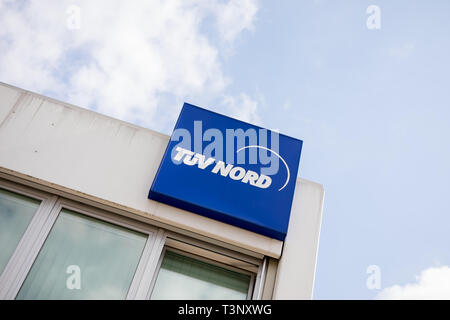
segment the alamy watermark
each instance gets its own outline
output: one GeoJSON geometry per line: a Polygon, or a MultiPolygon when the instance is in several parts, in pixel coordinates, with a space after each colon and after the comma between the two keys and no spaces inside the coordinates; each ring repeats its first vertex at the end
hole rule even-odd
{"type": "Polygon", "coordinates": [[[67,17],[66,22],[66,27],[70,30],[79,30],[81,27],[81,9],[79,6],[75,5],[70,5],[66,10],[67,17]]]}
{"type": "Polygon", "coordinates": [[[282,156],[279,152],[279,133],[275,131],[261,128],[257,129],[251,128],[244,130],[240,128],[229,128],[224,131],[214,128],[210,128],[204,131],[202,121],[194,121],[194,125],[193,136],[189,130],[181,128],[175,129],[170,140],[178,142],[171,151],[171,158],[174,164],[180,164],[182,160],[186,165],[192,165],[196,164],[202,166],[208,164],[223,162],[224,165],[247,164],[261,164],[260,173],[268,176],[277,174],[280,166],[279,162],[284,160],[282,156]]]}
{"type": "Polygon", "coordinates": [[[367,7],[366,12],[369,16],[368,16],[366,21],[366,25],[369,30],[377,30],[381,29],[381,10],[379,6],[375,5],[371,5],[367,7]]]}
{"type": "Polygon", "coordinates": [[[77,265],[69,265],[66,269],[66,274],[70,274],[69,275],[66,280],[66,288],[70,290],[81,290],[81,268],[77,265]]]}
{"type": "Polygon", "coordinates": [[[379,266],[377,265],[369,265],[366,270],[366,273],[369,274],[369,275],[366,281],[366,285],[367,289],[372,290],[377,290],[381,289],[381,270],[379,266]]]}

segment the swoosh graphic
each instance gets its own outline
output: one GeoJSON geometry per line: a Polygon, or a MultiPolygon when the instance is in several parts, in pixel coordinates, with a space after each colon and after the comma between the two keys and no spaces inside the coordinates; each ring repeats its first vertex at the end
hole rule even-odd
{"type": "Polygon", "coordinates": [[[249,146],[245,146],[237,150],[237,153],[241,151],[242,150],[250,148],[260,148],[271,152],[278,156],[284,164],[287,170],[287,178],[285,184],[277,191],[280,191],[286,187],[290,179],[290,171],[288,166],[285,160],[276,152],[266,147],[262,146],[255,145],[251,145],[249,146]]]}

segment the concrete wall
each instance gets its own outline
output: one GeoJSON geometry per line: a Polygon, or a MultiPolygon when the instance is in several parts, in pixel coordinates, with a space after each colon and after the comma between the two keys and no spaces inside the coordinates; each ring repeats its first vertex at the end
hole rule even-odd
{"type": "MultiPolygon", "coordinates": [[[[0,173],[32,182],[43,187],[50,188],[112,208],[116,208],[144,218],[210,238],[259,254],[279,258],[282,252],[283,242],[273,239],[147,199],[147,195],[168,141],[168,136],[143,128],[4,84],[0,84],[0,173]]],[[[319,232],[323,191],[322,186],[299,179],[297,183],[290,227],[285,243],[274,293],[276,297],[307,298],[311,297],[319,232]],[[299,274],[295,278],[302,290],[295,290],[289,283],[288,278],[291,273],[299,274]]]]}
{"type": "Polygon", "coordinates": [[[278,267],[273,299],[311,299],[313,294],[314,280],[321,223],[324,195],[324,191],[322,185],[306,180],[300,179],[297,183],[295,193],[289,224],[287,236],[285,240],[283,251],[278,267]]]}

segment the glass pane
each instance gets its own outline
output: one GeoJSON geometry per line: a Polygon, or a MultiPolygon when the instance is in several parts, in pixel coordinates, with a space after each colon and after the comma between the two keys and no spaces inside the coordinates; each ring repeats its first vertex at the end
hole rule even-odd
{"type": "Polygon", "coordinates": [[[246,299],[250,283],[250,276],[236,272],[166,250],[151,299],[189,299],[193,300],[200,299],[216,299],[220,300],[237,299],[246,299]]]}
{"type": "Polygon", "coordinates": [[[59,215],[50,233],[32,267],[16,298],[21,299],[125,299],[147,239],[147,235],[63,209],[59,215]]]}
{"type": "Polygon", "coordinates": [[[40,205],[41,201],[0,189],[0,242],[1,246],[0,255],[0,274],[2,273],[24,233],[34,214],[40,205]]]}

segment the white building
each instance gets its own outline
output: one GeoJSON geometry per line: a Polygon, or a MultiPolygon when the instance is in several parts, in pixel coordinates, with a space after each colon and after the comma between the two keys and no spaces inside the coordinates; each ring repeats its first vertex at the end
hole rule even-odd
{"type": "Polygon", "coordinates": [[[147,195],[170,137],[159,133],[5,84],[0,84],[0,244],[0,299],[151,299],[181,298],[250,299],[310,299],[312,295],[324,193],[322,185],[301,179],[297,179],[287,236],[284,242],[157,202],[148,199],[147,195]]]}

